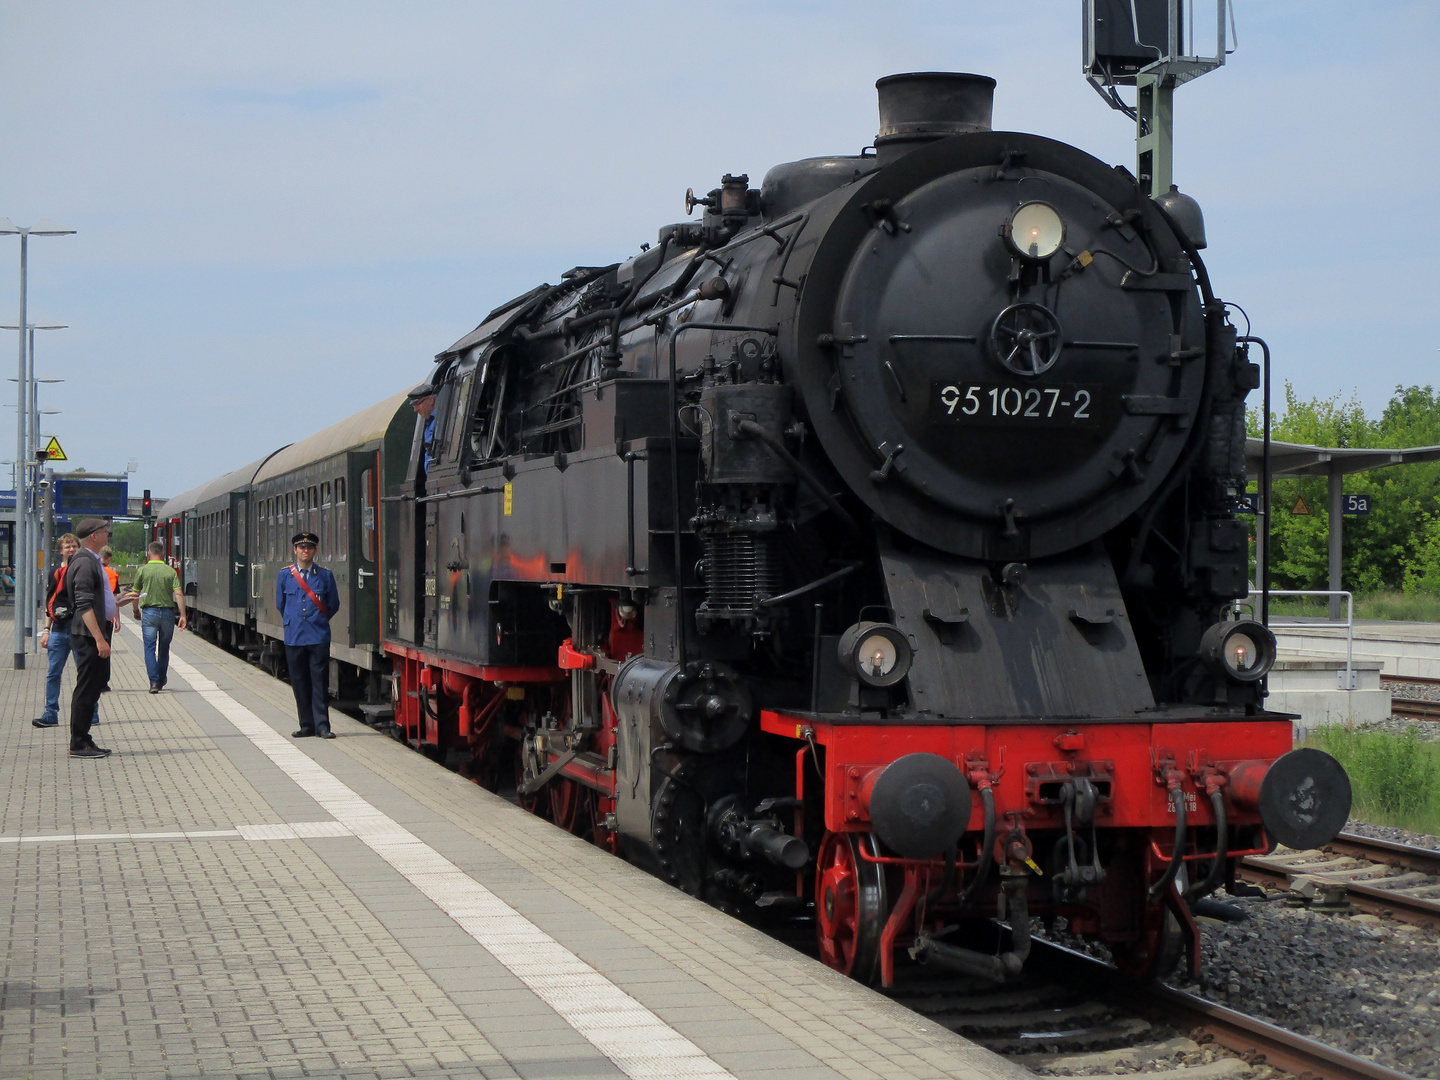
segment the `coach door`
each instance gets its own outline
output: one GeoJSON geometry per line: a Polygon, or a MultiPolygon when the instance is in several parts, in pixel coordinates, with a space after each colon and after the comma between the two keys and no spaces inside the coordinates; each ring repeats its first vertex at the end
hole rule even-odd
{"type": "Polygon", "coordinates": [[[380,451],[349,452],[348,459],[348,533],[350,540],[350,562],[352,569],[349,597],[353,645],[379,644],[381,623],[380,528],[380,451]]]}
{"type": "Polygon", "coordinates": [[[232,492],[230,496],[229,576],[228,605],[233,608],[246,608],[248,603],[249,559],[248,534],[249,530],[248,493],[232,492]]]}

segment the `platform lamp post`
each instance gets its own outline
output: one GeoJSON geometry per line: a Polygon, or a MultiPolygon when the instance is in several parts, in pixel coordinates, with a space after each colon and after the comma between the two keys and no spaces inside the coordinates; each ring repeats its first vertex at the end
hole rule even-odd
{"type": "MultiPolygon", "coordinates": [[[[19,342],[17,429],[16,531],[24,529],[25,515],[21,508],[30,505],[22,488],[28,484],[27,452],[28,402],[27,336],[23,331],[17,334],[19,342]]],[[[31,227],[16,226],[7,218],[0,218],[0,235],[18,235],[20,240],[19,308],[16,326],[27,327],[27,296],[28,240],[30,236],[57,236],[74,234],[75,230],[44,220],[31,227]]],[[[20,552],[24,550],[27,564],[31,548],[21,549],[17,544],[16,577],[16,615],[14,629],[14,670],[23,670],[25,666],[25,619],[20,614],[23,609],[32,612],[35,607],[35,576],[29,567],[23,577],[18,573],[20,552]],[[27,606],[22,608],[22,597],[27,606]]]]}
{"type": "MultiPolygon", "coordinates": [[[[37,587],[34,578],[39,568],[29,565],[29,554],[35,551],[40,537],[38,494],[39,460],[36,452],[39,447],[37,434],[39,426],[38,411],[38,382],[55,382],[64,381],[55,379],[37,380],[35,373],[35,330],[67,329],[66,324],[46,323],[29,323],[28,328],[28,348],[26,377],[29,388],[29,402],[26,421],[27,443],[24,468],[28,478],[33,473],[35,479],[27,479],[22,489],[29,493],[23,509],[23,533],[26,542],[23,550],[27,553],[26,574],[31,583],[30,602],[22,608],[17,601],[16,611],[24,611],[25,633],[38,652],[38,627],[32,624],[44,590],[43,585],[37,587]]],[[[22,518],[17,487],[17,527],[22,518]]],[[[18,324],[7,324],[0,327],[6,330],[18,329],[18,324]]],[[[17,575],[20,565],[17,559],[17,575]]]]}

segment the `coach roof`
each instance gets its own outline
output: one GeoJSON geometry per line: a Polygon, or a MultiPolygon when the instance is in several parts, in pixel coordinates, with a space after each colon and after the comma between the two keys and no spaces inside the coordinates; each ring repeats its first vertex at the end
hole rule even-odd
{"type": "Polygon", "coordinates": [[[311,463],[325,459],[370,442],[383,439],[387,430],[399,411],[404,407],[407,417],[411,415],[406,398],[406,392],[402,391],[278,452],[265,462],[253,479],[256,484],[275,478],[311,463]]]}
{"type": "Polygon", "coordinates": [[[257,472],[273,454],[170,498],[155,514],[160,518],[174,517],[184,511],[193,509],[202,503],[231,491],[243,490],[251,484],[257,472]]]}

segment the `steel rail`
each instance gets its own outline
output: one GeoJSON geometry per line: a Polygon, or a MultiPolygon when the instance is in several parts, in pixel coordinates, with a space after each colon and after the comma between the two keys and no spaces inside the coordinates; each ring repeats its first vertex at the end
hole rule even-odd
{"type": "Polygon", "coordinates": [[[1398,697],[1392,696],[1391,711],[1393,715],[1403,717],[1415,719],[1440,719],[1440,702],[1423,699],[1398,697]]]}
{"type": "Polygon", "coordinates": [[[1350,832],[1342,832],[1326,846],[1339,853],[1360,857],[1421,872],[1440,876],[1440,850],[1427,848],[1400,842],[1368,837],[1350,832]]]}
{"type": "MultiPolygon", "coordinates": [[[[1397,842],[1361,836],[1354,833],[1343,832],[1322,849],[1338,855],[1425,874],[1440,878],[1440,851],[1397,842]]],[[[1401,921],[1420,926],[1440,926],[1440,899],[1421,897],[1383,888],[1384,877],[1368,881],[1336,879],[1345,884],[1350,903],[1367,913],[1391,916],[1401,921]]],[[[1284,884],[1293,876],[1312,876],[1321,882],[1328,878],[1325,870],[1315,870],[1312,875],[1304,866],[1286,867],[1271,865],[1272,855],[1263,860],[1243,859],[1240,865],[1241,874],[1250,880],[1284,884]]]]}
{"type": "Polygon", "coordinates": [[[1431,677],[1381,674],[1380,679],[1383,684],[1404,684],[1429,685],[1440,685],[1440,677],[1431,677]]]}
{"type": "Polygon", "coordinates": [[[1265,1063],[1297,1076],[1307,1073],[1319,1080],[1410,1080],[1407,1074],[1189,993],[1158,983],[1136,985],[1105,963],[1044,939],[1035,939],[1031,958],[1059,978],[1103,986],[1112,997],[1142,1016],[1167,1023],[1190,1036],[1209,1034],[1218,1045],[1242,1055],[1264,1054],[1265,1063]]]}

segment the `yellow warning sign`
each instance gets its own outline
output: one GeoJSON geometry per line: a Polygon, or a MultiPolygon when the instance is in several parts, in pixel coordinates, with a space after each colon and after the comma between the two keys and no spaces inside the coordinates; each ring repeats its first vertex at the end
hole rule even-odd
{"type": "Polygon", "coordinates": [[[1292,506],[1290,512],[1292,516],[1307,516],[1311,514],[1311,509],[1301,495],[1292,506]]]}
{"type": "Polygon", "coordinates": [[[511,516],[513,508],[513,485],[508,482],[504,485],[503,494],[503,516],[511,516]]]}
{"type": "Polygon", "coordinates": [[[57,438],[52,436],[44,448],[44,452],[48,461],[68,461],[68,456],[66,455],[57,438]]]}

